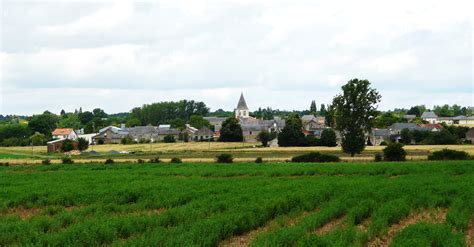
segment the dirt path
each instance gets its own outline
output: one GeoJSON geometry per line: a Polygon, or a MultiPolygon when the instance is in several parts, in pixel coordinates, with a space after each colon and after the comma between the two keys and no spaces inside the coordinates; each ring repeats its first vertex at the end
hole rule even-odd
{"type": "Polygon", "coordinates": [[[345,216],[343,216],[336,219],[332,220],[328,222],[324,225],[317,229],[315,232],[318,235],[322,235],[332,231],[343,224],[347,217],[345,216]]]}
{"type": "MultiPolygon", "coordinates": [[[[249,246],[252,241],[260,234],[282,227],[282,226],[277,223],[277,220],[273,219],[265,224],[265,225],[254,230],[252,230],[244,234],[236,236],[224,241],[219,244],[220,247],[249,246]]],[[[302,219],[311,214],[320,210],[317,209],[313,211],[306,211],[301,213],[295,217],[290,218],[285,222],[285,226],[293,226],[299,223],[302,219]]]]}
{"type": "Polygon", "coordinates": [[[465,233],[465,240],[466,246],[470,247],[474,247],[474,220],[470,220],[468,227],[468,228],[465,233]]]}
{"type": "Polygon", "coordinates": [[[371,241],[366,245],[370,247],[377,246],[389,246],[394,236],[405,228],[410,225],[416,224],[422,221],[425,221],[431,223],[441,223],[445,221],[447,212],[447,209],[441,208],[435,211],[425,210],[418,212],[411,213],[410,215],[403,219],[398,223],[391,226],[390,227],[387,234],[381,238],[376,238],[371,241]]]}

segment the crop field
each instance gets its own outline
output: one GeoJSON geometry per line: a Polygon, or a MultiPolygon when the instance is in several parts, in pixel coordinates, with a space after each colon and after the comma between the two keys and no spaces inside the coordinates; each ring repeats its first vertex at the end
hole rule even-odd
{"type": "MultiPolygon", "coordinates": [[[[253,162],[257,157],[261,157],[269,161],[283,161],[288,160],[295,155],[299,155],[313,151],[336,155],[345,161],[368,161],[373,160],[374,154],[381,153],[384,146],[368,146],[364,152],[353,158],[342,152],[340,147],[268,147],[266,148],[260,147],[258,143],[243,143],[199,142],[197,143],[161,143],[145,144],[123,145],[118,144],[106,145],[97,145],[93,147],[89,147],[88,151],[94,150],[100,155],[74,155],[74,159],[77,159],[84,163],[93,162],[102,162],[108,158],[112,158],[117,161],[122,162],[134,162],[140,159],[146,160],[152,158],[159,157],[164,160],[168,160],[174,157],[178,157],[187,162],[212,162],[217,155],[224,153],[230,153],[240,162],[253,162]],[[120,152],[127,152],[127,154],[120,154],[120,152]]],[[[47,154],[45,145],[35,147],[0,147],[0,162],[8,162],[11,164],[26,164],[40,163],[44,159],[51,159],[55,163],[59,163],[62,155],[58,153],[52,154],[47,154]]],[[[408,154],[406,159],[413,160],[421,160],[426,159],[431,152],[440,150],[446,148],[467,152],[474,156],[474,145],[408,145],[404,147],[408,154]]]]}
{"type": "Polygon", "coordinates": [[[14,166],[0,166],[0,246],[22,245],[83,246],[111,245],[168,246],[474,246],[474,161],[445,161],[441,162],[413,161],[397,163],[354,163],[308,164],[281,163],[197,164],[192,163],[174,164],[94,164],[14,166]]]}

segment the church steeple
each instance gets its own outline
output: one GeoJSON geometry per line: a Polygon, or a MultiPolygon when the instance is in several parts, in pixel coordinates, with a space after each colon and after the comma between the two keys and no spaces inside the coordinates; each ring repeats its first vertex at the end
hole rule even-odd
{"type": "Polygon", "coordinates": [[[249,116],[249,110],[247,106],[246,102],[244,98],[243,93],[241,93],[240,98],[238,102],[237,108],[235,110],[235,117],[238,118],[248,118],[249,116]]]}

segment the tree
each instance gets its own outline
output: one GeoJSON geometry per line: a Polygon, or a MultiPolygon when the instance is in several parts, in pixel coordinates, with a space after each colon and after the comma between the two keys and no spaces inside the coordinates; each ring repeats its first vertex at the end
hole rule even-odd
{"type": "Polygon", "coordinates": [[[211,125],[210,122],[202,117],[203,116],[197,115],[192,115],[190,118],[188,123],[192,126],[198,129],[200,129],[204,127],[208,127],[208,129],[211,125]]]}
{"type": "Polygon", "coordinates": [[[67,139],[63,141],[61,148],[62,152],[68,152],[73,150],[74,149],[74,145],[72,140],[67,139]]]}
{"type": "Polygon", "coordinates": [[[400,143],[390,143],[387,147],[383,149],[384,156],[384,160],[387,161],[405,161],[406,155],[407,154],[405,150],[403,149],[403,145],[400,143]]]}
{"type": "Polygon", "coordinates": [[[268,146],[268,142],[275,138],[275,136],[271,133],[265,130],[263,131],[261,131],[257,136],[257,140],[262,143],[262,146],[266,147],[268,146]]]}
{"type": "Polygon", "coordinates": [[[286,120],[286,123],[280,134],[278,136],[278,142],[279,146],[285,147],[288,146],[297,146],[304,145],[306,144],[306,140],[304,135],[302,131],[303,128],[301,119],[300,119],[299,115],[295,114],[291,114],[286,120]]]}
{"type": "Polygon", "coordinates": [[[176,141],[174,136],[172,135],[166,135],[163,140],[163,142],[168,143],[175,143],[176,141]]]}
{"type": "Polygon", "coordinates": [[[378,128],[386,128],[391,125],[395,123],[403,121],[402,120],[402,118],[400,118],[396,115],[390,112],[387,112],[377,117],[375,120],[374,126],[378,128]]]}
{"type": "Polygon", "coordinates": [[[179,118],[177,118],[171,121],[170,122],[171,128],[180,129],[185,129],[185,124],[186,124],[184,120],[179,118]]]}
{"type": "Polygon", "coordinates": [[[324,129],[321,134],[320,143],[321,146],[325,146],[332,147],[337,146],[336,134],[334,130],[330,129],[324,129]]]}
{"type": "Polygon", "coordinates": [[[78,114],[74,114],[70,113],[68,114],[62,115],[62,116],[57,125],[57,127],[63,128],[67,128],[80,129],[82,126],[81,122],[79,118],[78,114]]]}
{"type": "Polygon", "coordinates": [[[46,138],[44,134],[37,132],[35,132],[30,138],[31,144],[35,146],[44,145],[46,141],[46,138]]]}
{"type": "Polygon", "coordinates": [[[47,138],[51,137],[52,131],[56,128],[58,121],[59,120],[57,116],[47,111],[46,111],[42,114],[38,115],[34,115],[30,121],[29,120],[28,126],[32,131],[37,132],[44,134],[47,138]]]}
{"type": "Polygon", "coordinates": [[[351,79],[346,85],[342,86],[342,94],[337,95],[333,100],[333,104],[335,111],[335,115],[336,129],[340,131],[342,142],[342,148],[344,152],[349,153],[353,156],[363,151],[365,147],[365,133],[371,131],[373,124],[373,122],[377,114],[376,105],[380,100],[381,97],[378,92],[370,87],[370,82],[367,80],[351,79]]]}
{"type": "Polygon", "coordinates": [[[418,106],[414,106],[412,107],[408,110],[407,115],[415,115],[416,117],[420,117],[421,115],[420,108],[418,106]]]}
{"type": "Polygon", "coordinates": [[[64,109],[62,109],[60,113],[61,117],[62,116],[66,115],[66,113],[64,109]]]}
{"type": "Polygon", "coordinates": [[[87,112],[79,113],[78,115],[79,119],[81,123],[81,124],[85,125],[92,121],[94,117],[94,114],[92,112],[86,111],[87,112]]]}
{"type": "Polygon", "coordinates": [[[133,127],[138,126],[142,123],[139,122],[141,121],[135,118],[130,118],[132,119],[127,120],[126,125],[128,127],[133,127]]]}
{"type": "Polygon", "coordinates": [[[309,110],[312,115],[313,113],[313,115],[317,113],[316,101],[315,103],[314,99],[311,103],[310,108],[310,110],[309,110]]]}
{"type": "Polygon", "coordinates": [[[411,144],[412,140],[412,132],[408,129],[404,128],[406,129],[402,129],[402,131],[400,133],[400,139],[401,137],[400,141],[404,144],[411,144]]]}
{"type": "Polygon", "coordinates": [[[78,145],[78,150],[81,151],[87,150],[88,146],[89,146],[89,142],[85,139],[83,138],[79,138],[77,139],[78,145]]]}
{"type": "Polygon", "coordinates": [[[243,134],[242,129],[238,121],[234,116],[227,118],[222,124],[222,128],[221,126],[219,141],[224,142],[239,142],[243,141],[243,134]]]}
{"type": "Polygon", "coordinates": [[[326,110],[326,106],[323,104],[321,104],[320,109],[320,115],[324,117],[325,117],[327,113],[326,110]]]}
{"type": "Polygon", "coordinates": [[[330,127],[334,127],[335,125],[335,117],[334,119],[335,114],[335,110],[333,106],[329,104],[327,107],[326,113],[324,117],[325,117],[325,125],[330,127]]]}

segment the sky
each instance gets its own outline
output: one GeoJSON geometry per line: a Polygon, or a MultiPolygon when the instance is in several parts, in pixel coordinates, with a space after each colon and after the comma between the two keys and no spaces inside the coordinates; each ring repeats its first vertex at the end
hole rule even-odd
{"type": "Polygon", "coordinates": [[[183,99],[203,101],[212,109],[234,110],[242,91],[251,110],[268,106],[274,109],[297,110],[308,109],[313,99],[318,105],[330,103],[343,84],[353,78],[368,79],[383,97],[378,109],[408,108],[422,103],[428,107],[444,104],[474,105],[473,56],[473,1],[409,0],[391,1],[377,0],[339,1],[226,0],[120,1],[46,1],[0,0],[0,114],[35,114],[47,110],[57,113],[62,109],[73,111],[81,106],[84,111],[99,107],[109,113],[126,112],[137,106],[162,101],[177,101],[183,99]]]}

